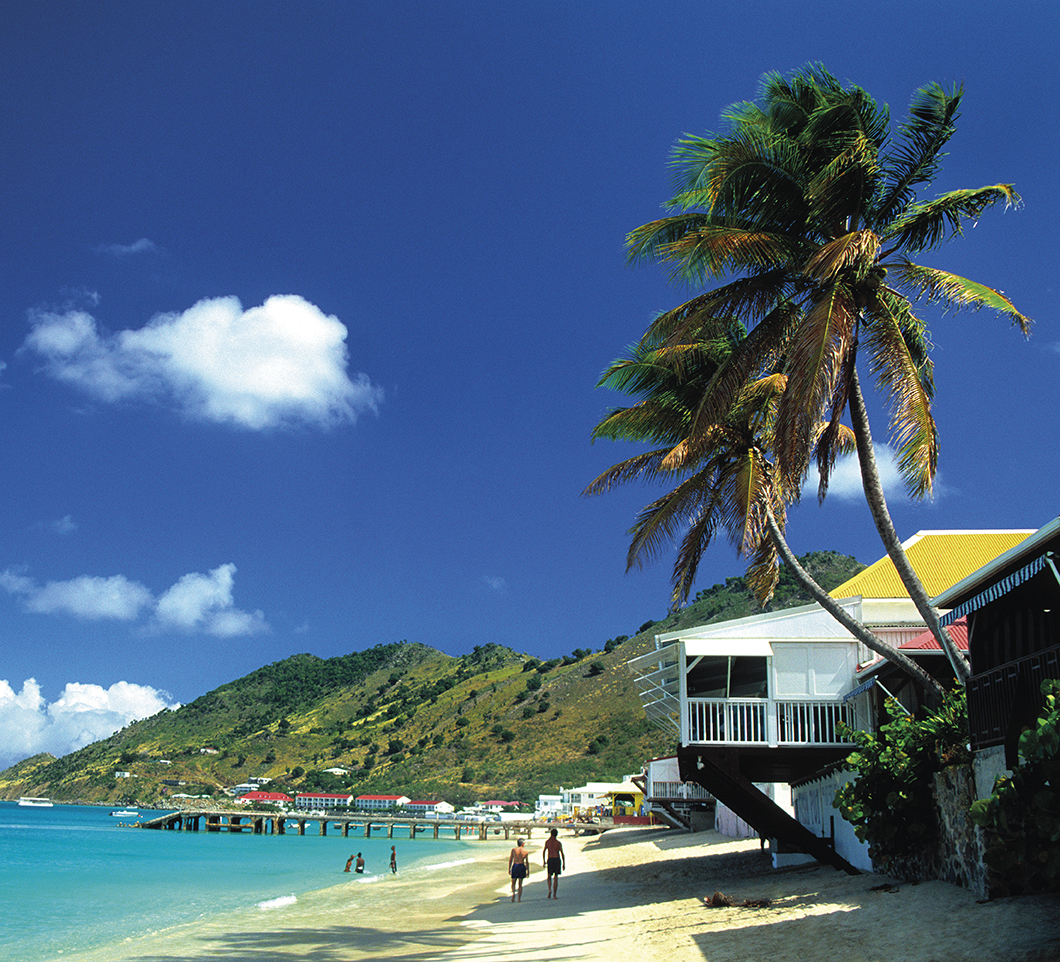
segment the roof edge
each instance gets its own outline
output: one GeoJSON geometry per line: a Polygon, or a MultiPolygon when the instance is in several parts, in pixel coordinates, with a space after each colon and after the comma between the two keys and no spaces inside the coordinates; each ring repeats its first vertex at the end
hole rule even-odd
{"type": "Polygon", "coordinates": [[[1060,517],[1057,517],[1030,535],[1023,541],[1011,548],[932,599],[934,607],[942,609],[952,609],[967,595],[975,594],[980,587],[996,578],[1008,567],[1026,556],[1034,553],[1052,538],[1060,534],[1060,517]]]}

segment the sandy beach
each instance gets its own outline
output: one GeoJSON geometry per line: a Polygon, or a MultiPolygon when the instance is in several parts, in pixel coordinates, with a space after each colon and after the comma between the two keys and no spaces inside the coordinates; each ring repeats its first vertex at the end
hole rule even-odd
{"type": "Polygon", "coordinates": [[[426,962],[484,962],[488,960],[591,960],[664,959],[668,962],[715,962],[839,960],[846,962],[955,962],[1060,960],[1060,898],[1043,896],[978,903],[970,892],[941,882],[910,885],[874,875],[851,876],[815,864],[774,871],[757,840],[733,840],[712,832],[689,834],[659,829],[616,829],[599,836],[560,835],[568,860],[556,901],[547,899],[540,853],[544,838],[536,836],[528,843],[535,856],[521,902],[512,904],[505,869],[510,844],[492,840],[475,847],[475,861],[437,871],[435,880],[383,878],[371,884],[342,883],[278,909],[221,918],[82,958],[86,962],[175,962],[206,959],[332,962],[381,958],[426,962]],[[732,907],[712,908],[704,904],[717,890],[738,903],[732,907]],[[753,908],[742,903],[763,900],[770,904],[753,908]]]}

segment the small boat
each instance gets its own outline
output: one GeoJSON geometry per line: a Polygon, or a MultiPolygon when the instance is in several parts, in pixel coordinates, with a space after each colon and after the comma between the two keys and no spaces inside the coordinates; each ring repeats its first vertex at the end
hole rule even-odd
{"type": "Polygon", "coordinates": [[[18,805],[22,807],[53,807],[53,802],[48,798],[38,797],[22,796],[19,800],[18,805]]]}
{"type": "Polygon", "coordinates": [[[120,810],[114,810],[110,812],[110,816],[115,817],[125,817],[138,818],[139,814],[138,811],[129,809],[124,809],[120,810]]]}

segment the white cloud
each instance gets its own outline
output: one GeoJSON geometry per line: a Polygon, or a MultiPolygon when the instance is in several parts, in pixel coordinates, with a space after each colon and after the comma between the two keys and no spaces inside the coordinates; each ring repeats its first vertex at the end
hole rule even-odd
{"type": "Polygon", "coordinates": [[[78,529],[78,524],[73,520],[71,515],[67,514],[61,518],[55,520],[49,523],[48,528],[54,533],[61,535],[70,534],[78,529]]]}
{"type": "Polygon", "coordinates": [[[207,634],[227,638],[257,634],[270,630],[262,611],[246,612],[235,607],[233,595],[235,564],[227,563],[207,573],[190,573],[183,576],[156,600],[148,588],[121,575],[107,577],[81,576],[65,581],[48,582],[42,585],[20,571],[8,569],[0,573],[0,588],[19,598],[27,611],[43,614],[67,614],[91,620],[107,619],[134,621],[146,613],[153,615],[150,626],[154,629],[207,634]]]}
{"type": "Polygon", "coordinates": [[[120,258],[141,253],[153,252],[157,250],[155,243],[146,238],[141,238],[130,244],[113,244],[99,245],[94,248],[97,252],[120,258]]]}
{"type": "Polygon", "coordinates": [[[73,519],[71,515],[68,514],[60,518],[45,522],[36,522],[30,526],[30,530],[53,533],[57,535],[64,536],[72,533],[78,530],[79,526],[73,519]]]}
{"type": "Polygon", "coordinates": [[[42,614],[65,613],[92,620],[100,619],[135,620],[143,609],[154,602],[151,593],[146,587],[121,575],[107,577],[81,576],[65,581],[52,581],[40,586],[31,579],[8,569],[0,574],[0,587],[13,594],[20,596],[27,610],[42,614]]]}
{"type": "MultiPolygon", "coordinates": [[[[856,455],[848,455],[837,460],[835,467],[830,476],[827,496],[841,500],[864,501],[865,497],[861,479],[860,470],[856,455]]],[[[875,444],[874,449],[877,466],[886,499],[892,503],[908,503],[911,499],[898,467],[896,453],[888,444],[875,444]]],[[[934,502],[955,492],[945,485],[942,474],[937,471],[931,493],[924,501],[934,502]]],[[[817,498],[817,473],[812,468],[803,489],[803,497],[817,498]]]]}
{"type": "MultiPolygon", "coordinates": [[[[859,465],[856,455],[848,455],[838,459],[830,475],[827,496],[841,500],[865,500],[859,465]]],[[[878,470],[885,494],[889,501],[907,501],[908,496],[898,468],[895,453],[887,444],[875,444],[874,449],[878,470]]],[[[803,497],[816,497],[818,478],[816,470],[813,467],[803,487],[803,497]]]]}
{"type": "Polygon", "coordinates": [[[383,393],[362,373],[351,379],[347,374],[346,328],[341,322],[295,294],[269,297],[261,306],[245,310],[236,296],[202,300],[183,313],[161,314],[139,329],[110,334],[100,330],[93,316],[82,310],[30,311],[31,332],[23,347],[45,358],[44,370],[56,379],[75,386],[101,401],[143,400],[171,403],[188,418],[259,430],[287,424],[304,423],[322,426],[354,421],[364,410],[376,410],[383,393]]]}
{"type": "Polygon", "coordinates": [[[110,735],[136,720],[150,716],[165,708],[179,707],[165,691],[121,681],[107,688],[94,684],[68,683],[59,698],[50,704],[46,702],[36,681],[28,678],[23,684],[21,691],[16,693],[7,680],[0,680],[0,769],[39,752],[50,752],[60,757],[110,735]]]}
{"type": "Polygon", "coordinates": [[[185,631],[200,630],[219,637],[231,637],[255,634],[269,629],[262,612],[247,613],[234,608],[233,592],[235,564],[227,563],[207,573],[191,573],[183,576],[159,598],[155,608],[155,616],[161,628],[173,627],[185,631]]]}
{"type": "Polygon", "coordinates": [[[508,585],[506,581],[503,577],[491,576],[483,576],[484,583],[492,590],[498,593],[506,593],[508,589],[508,585]]]}

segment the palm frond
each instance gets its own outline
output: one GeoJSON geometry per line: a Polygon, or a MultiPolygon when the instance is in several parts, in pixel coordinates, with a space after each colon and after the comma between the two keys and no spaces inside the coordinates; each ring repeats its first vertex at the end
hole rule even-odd
{"type": "Polygon", "coordinates": [[[665,472],[660,471],[659,465],[671,449],[667,448],[643,453],[612,466],[590,483],[581,494],[587,497],[607,493],[617,486],[634,480],[652,482],[662,477],[665,472]]]}
{"type": "Polygon", "coordinates": [[[788,262],[802,245],[795,246],[782,234],[731,228],[726,225],[703,225],[669,244],[659,248],[660,259],[674,264],[674,274],[682,280],[699,282],[737,271],[763,271],[788,262]]]}
{"type": "Polygon", "coordinates": [[[955,236],[962,235],[964,219],[975,220],[989,207],[1002,202],[1008,207],[1018,204],[1020,198],[1011,184],[998,184],[981,188],[951,191],[925,203],[910,205],[903,214],[881,229],[881,236],[896,249],[914,252],[932,249],[955,236]]]}
{"type": "Polygon", "coordinates": [[[807,276],[818,282],[825,283],[833,281],[841,272],[853,268],[856,280],[861,280],[874,264],[880,248],[880,238],[872,230],[857,230],[845,234],[821,246],[806,263],[803,270],[807,276]]]}
{"type": "Polygon", "coordinates": [[[708,482],[713,469],[708,467],[683,481],[678,486],[644,508],[638,515],[630,532],[632,538],[627,554],[627,571],[635,566],[639,568],[659,554],[664,547],[676,541],[692,519],[703,519],[702,526],[707,535],[708,544],[716,528],[716,511],[717,503],[714,486],[708,482]]]}
{"type": "Polygon", "coordinates": [[[939,83],[932,83],[915,92],[909,110],[909,117],[900,128],[902,138],[883,161],[887,184],[874,212],[874,224],[889,224],[914,202],[918,185],[931,182],[937,174],[942,155],[942,149],[955,132],[959,108],[963,95],[963,86],[955,86],[948,92],[939,83]]]}
{"type": "Polygon", "coordinates": [[[892,443],[897,449],[899,470],[913,497],[920,498],[931,492],[938,461],[938,435],[931,408],[933,388],[930,364],[917,363],[918,343],[922,333],[922,324],[911,311],[901,311],[901,301],[881,297],[869,311],[870,323],[866,325],[868,346],[872,355],[871,371],[876,375],[879,389],[889,397],[891,408],[890,426],[892,443]]]}
{"type": "Polygon", "coordinates": [[[890,269],[900,283],[912,289],[915,297],[927,296],[931,301],[942,302],[955,309],[965,307],[973,309],[988,308],[1008,317],[1027,336],[1033,322],[1019,312],[1003,292],[948,272],[914,264],[908,261],[902,261],[890,269]]]}
{"type": "Polygon", "coordinates": [[[788,362],[788,385],[780,405],[775,443],[778,463],[786,484],[797,485],[805,475],[814,431],[824,412],[832,403],[848,353],[854,349],[854,305],[849,292],[843,284],[835,283],[822,289],[818,300],[807,311],[792,339],[788,362]]]}
{"type": "Polygon", "coordinates": [[[652,346],[665,342],[686,343],[696,339],[712,339],[738,323],[749,327],[776,309],[778,303],[785,301],[798,289],[807,285],[804,279],[788,268],[752,274],[700,295],[671,310],[657,315],[644,335],[652,346]]]}

